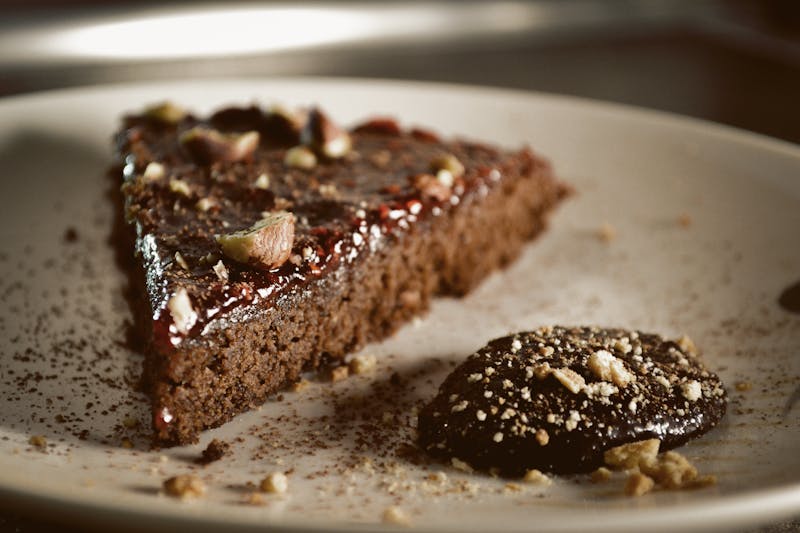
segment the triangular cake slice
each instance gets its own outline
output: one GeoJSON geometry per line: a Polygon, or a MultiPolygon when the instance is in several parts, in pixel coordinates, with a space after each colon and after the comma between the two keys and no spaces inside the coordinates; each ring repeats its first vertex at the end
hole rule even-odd
{"type": "Polygon", "coordinates": [[[290,113],[280,108],[226,108],[202,119],[171,104],[161,104],[126,118],[115,142],[123,169],[124,216],[135,235],[136,279],[141,299],[137,318],[147,342],[143,381],[151,400],[156,445],[194,442],[202,429],[217,426],[264,401],[268,396],[326,360],[339,360],[368,342],[383,339],[413,317],[425,311],[434,295],[464,295],[494,270],[514,260],[524,243],[544,230],[547,216],[567,191],[554,177],[549,164],[529,150],[507,151],[476,142],[444,141],[426,129],[403,130],[393,119],[372,119],[348,131],[339,128],[318,109],[290,113]]]}

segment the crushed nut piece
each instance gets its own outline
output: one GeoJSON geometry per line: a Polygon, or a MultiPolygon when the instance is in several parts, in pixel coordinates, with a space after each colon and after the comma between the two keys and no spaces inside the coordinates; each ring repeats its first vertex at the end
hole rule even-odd
{"type": "Polygon", "coordinates": [[[607,468],[602,466],[592,472],[590,478],[593,483],[601,483],[610,480],[612,476],[612,472],[607,468]]]}
{"type": "Polygon", "coordinates": [[[555,378],[565,387],[574,394],[578,394],[586,385],[584,378],[576,372],[566,367],[562,368],[551,370],[551,372],[555,378]]]}
{"type": "Polygon", "coordinates": [[[549,442],[550,439],[547,431],[541,428],[536,430],[535,437],[536,441],[538,442],[540,446],[546,446],[549,442]]]}
{"type": "Polygon", "coordinates": [[[229,273],[223,262],[220,259],[212,268],[212,269],[220,281],[227,282],[229,278],[229,273]]]}
{"type": "Polygon", "coordinates": [[[259,487],[261,491],[266,493],[283,494],[287,492],[288,488],[288,477],[282,472],[272,472],[265,477],[260,483],[259,487]]]}
{"type": "Polygon", "coordinates": [[[697,469],[682,455],[673,451],[667,451],[660,455],[654,460],[641,464],[641,470],[649,476],[656,480],[659,485],[669,489],[679,489],[688,485],[697,478],[698,474],[697,469]]]}
{"type": "Polygon", "coordinates": [[[330,374],[330,378],[331,382],[338,382],[347,379],[349,375],[349,370],[348,366],[343,365],[336,367],[332,368],[330,374]]]}
{"type": "Polygon", "coordinates": [[[350,370],[354,374],[358,375],[370,373],[376,368],[377,360],[375,356],[370,354],[360,354],[362,355],[357,355],[352,358],[349,364],[350,370]]]}
{"type": "Polygon", "coordinates": [[[195,208],[199,211],[204,212],[208,211],[217,205],[216,201],[212,198],[208,197],[201,198],[195,205],[195,208]]]}
{"type": "Polygon", "coordinates": [[[304,169],[308,170],[314,168],[317,164],[317,159],[314,153],[307,146],[296,146],[287,150],[284,159],[284,164],[290,167],[304,169]]]}
{"type": "Polygon", "coordinates": [[[254,183],[254,187],[260,189],[265,190],[269,189],[270,183],[269,175],[265,173],[261,173],[257,178],[254,183]]]}
{"type": "Polygon", "coordinates": [[[424,173],[412,175],[409,179],[412,185],[420,192],[422,196],[434,199],[438,201],[442,202],[450,198],[451,194],[451,188],[433,175],[424,173]]]}
{"type": "Polygon", "coordinates": [[[206,489],[205,484],[197,476],[191,475],[177,475],[164,481],[163,485],[163,489],[166,494],[170,496],[182,499],[187,499],[200,497],[205,493],[206,489]]]}
{"type": "Polygon", "coordinates": [[[294,237],[295,219],[293,214],[285,211],[277,211],[258,221],[249,228],[230,234],[218,236],[217,241],[221,246],[224,254],[241,263],[254,263],[269,269],[277,268],[287,261],[291,254],[294,237]]]}
{"type": "Polygon", "coordinates": [[[185,259],[179,251],[176,251],[174,257],[176,262],[181,268],[185,270],[189,270],[189,266],[185,259]]]}
{"type": "Polygon", "coordinates": [[[550,485],[552,483],[552,479],[537,469],[533,469],[526,472],[523,479],[527,483],[546,486],[550,485]]]}
{"type": "Polygon", "coordinates": [[[181,145],[197,163],[208,165],[219,162],[236,162],[250,159],[258,146],[260,141],[260,134],[256,131],[241,133],[224,134],[216,130],[201,126],[197,126],[187,131],[180,136],[179,141],[181,145]]]}
{"type": "Polygon", "coordinates": [[[41,435],[34,435],[29,438],[29,444],[38,448],[43,449],[47,447],[47,441],[45,437],[41,435]]]}
{"type": "Polygon", "coordinates": [[[631,381],[635,380],[635,376],[627,370],[622,360],[617,358],[609,352],[605,350],[598,350],[590,355],[588,359],[588,364],[589,368],[597,378],[603,381],[609,381],[621,388],[625,388],[631,381]]]}
{"type": "Polygon", "coordinates": [[[301,132],[301,142],[305,145],[312,147],[324,156],[333,159],[340,158],[346,155],[351,151],[352,143],[349,134],[340,128],[323,113],[319,109],[315,108],[310,111],[305,125],[301,132]]]}
{"type": "Polygon", "coordinates": [[[390,506],[384,510],[382,517],[383,523],[407,527],[411,525],[411,521],[407,514],[400,508],[396,506],[390,506]]]}
{"type": "Polygon", "coordinates": [[[169,188],[172,192],[185,197],[191,197],[191,189],[189,185],[184,181],[179,179],[171,179],[169,182],[169,188]]]}
{"type": "Polygon", "coordinates": [[[197,315],[192,306],[188,293],[185,288],[181,287],[170,297],[167,303],[167,307],[172,317],[174,326],[179,333],[186,334],[190,330],[197,320],[197,315]]]}
{"type": "Polygon", "coordinates": [[[650,439],[621,445],[607,450],[604,454],[604,460],[607,465],[616,469],[628,469],[639,468],[641,465],[655,461],[660,445],[660,439],[650,439]]]}
{"type": "Polygon", "coordinates": [[[746,392],[752,389],[752,384],[749,382],[745,382],[741,381],[735,383],[735,387],[737,391],[742,392],[746,392]]]}
{"type": "Polygon", "coordinates": [[[163,165],[157,162],[150,162],[146,167],[143,173],[143,177],[146,182],[150,182],[155,181],[164,177],[166,173],[165,168],[163,165]]]}
{"type": "Polygon", "coordinates": [[[625,486],[625,494],[629,496],[636,497],[641,496],[649,492],[654,488],[655,484],[654,480],[648,476],[639,472],[633,472],[628,477],[625,486]]]}
{"type": "Polygon", "coordinates": [[[688,400],[692,402],[696,401],[702,397],[702,390],[701,385],[698,381],[694,380],[690,380],[690,381],[683,383],[680,388],[682,395],[688,400]]]}

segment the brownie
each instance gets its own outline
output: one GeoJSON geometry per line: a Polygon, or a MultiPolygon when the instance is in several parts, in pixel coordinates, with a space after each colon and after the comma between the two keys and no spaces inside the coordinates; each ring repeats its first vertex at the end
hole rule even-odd
{"type": "Polygon", "coordinates": [[[421,410],[418,423],[420,447],[449,462],[454,458],[480,469],[517,477],[533,469],[556,473],[588,472],[602,465],[605,451],[620,445],[650,439],[659,439],[661,451],[671,449],[707,432],[719,422],[726,411],[727,397],[719,377],[706,369],[696,356],[694,345],[686,336],[675,342],[650,333],[592,327],[548,327],[496,339],[460,364],[442,384],[435,398],[421,410]]]}
{"type": "Polygon", "coordinates": [[[269,395],[325,361],[338,360],[367,343],[385,338],[405,322],[427,310],[434,295],[465,295],[491,272],[516,258],[524,244],[544,230],[548,215],[569,190],[555,179],[550,164],[529,149],[506,150],[467,140],[442,140],[429,130],[401,128],[394,119],[374,118],[345,131],[318,109],[289,112],[281,108],[229,107],[202,119],[169,103],[127,116],[115,142],[122,167],[124,214],[131,229],[138,266],[131,272],[139,294],[135,314],[146,351],[143,383],[152,401],[154,440],[157,446],[193,442],[201,430],[218,425],[262,403],[269,395]]]}

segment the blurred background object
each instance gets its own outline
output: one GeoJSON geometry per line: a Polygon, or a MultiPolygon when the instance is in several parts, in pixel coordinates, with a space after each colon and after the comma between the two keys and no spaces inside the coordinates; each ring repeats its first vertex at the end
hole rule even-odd
{"type": "Polygon", "coordinates": [[[596,98],[680,113],[731,125],[800,143],[800,0],[572,0],[396,2],[193,2],[189,3],[13,0],[5,2],[0,19],[0,95],[90,84],[197,77],[316,75],[427,80],[521,88],[596,98]]]}

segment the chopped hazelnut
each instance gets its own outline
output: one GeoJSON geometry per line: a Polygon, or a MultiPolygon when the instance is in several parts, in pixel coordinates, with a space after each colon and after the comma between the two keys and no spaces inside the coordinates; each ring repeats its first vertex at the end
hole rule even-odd
{"type": "Polygon", "coordinates": [[[308,119],[301,132],[301,143],[311,147],[316,150],[322,155],[332,159],[341,158],[351,151],[352,143],[349,134],[340,128],[323,113],[319,109],[315,108],[309,112],[308,119]]]}
{"type": "Polygon", "coordinates": [[[176,329],[179,333],[186,334],[190,330],[197,320],[197,315],[192,306],[188,293],[185,288],[181,287],[170,297],[167,303],[167,308],[170,312],[176,329]]]}
{"type": "Polygon", "coordinates": [[[239,134],[239,133],[224,134],[216,130],[207,127],[197,126],[183,133],[179,140],[182,146],[198,164],[211,164],[219,162],[235,162],[250,159],[258,146],[260,141],[260,134],[256,131],[251,131],[239,134]]]}
{"type": "Polygon", "coordinates": [[[241,263],[256,264],[268,269],[277,268],[287,261],[291,254],[294,237],[295,218],[293,214],[283,211],[279,211],[269,214],[249,228],[231,234],[218,236],[217,241],[221,246],[223,253],[229,257],[241,263]]]}
{"type": "Polygon", "coordinates": [[[163,489],[166,494],[170,496],[182,499],[187,499],[200,497],[205,493],[206,489],[204,483],[197,477],[193,475],[178,475],[165,480],[163,484],[163,489]]]}
{"type": "Polygon", "coordinates": [[[550,438],[548,433],[546,430],[539,428],[535,433],[535,438],[540,446],[546,446],[549,442],[550,438]]]}
{"type": "Polygon", "coordinates": [[[305,169],[307,170],[315,167],[317,163],[317,159],[314,153],[308,148],[304,146],[296,146],[287,150],[284,159],[284,165],[291,167],[305,169]]]}

